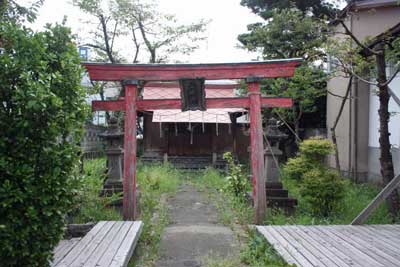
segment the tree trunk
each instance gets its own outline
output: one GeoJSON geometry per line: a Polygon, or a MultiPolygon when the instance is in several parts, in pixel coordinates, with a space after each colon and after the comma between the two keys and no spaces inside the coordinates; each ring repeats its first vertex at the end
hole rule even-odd
{"type": "MultiPolygon", "coordinates": [[[[379,129],[380,135],[379,141],[380,145],[380,155],[381,173],[383,180],[384,185],[387,185],[394,177],[394,170],[392,156],[391,152],[390,135],[388,126],[390,115],[388,109],[390,97],[388,85],[386,85],[387,80],[386,73],[386,68],[384,44],[382,43],[377,45],[376,50],[378,52],[376,55],[377,73],[378,77],[377,77],[379,92],[379,96],[380,106],[379,110],[380,130],[379,129]]],[[[387,204],[390,213],[394,220],[399,214],[400,202],[398,193],[397,188],[387,199],[387,204]]]]}

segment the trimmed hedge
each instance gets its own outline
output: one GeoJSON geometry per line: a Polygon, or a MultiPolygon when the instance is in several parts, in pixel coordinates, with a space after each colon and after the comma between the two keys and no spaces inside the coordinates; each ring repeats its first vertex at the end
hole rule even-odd
{"type": "Polygon", "coordinates": [[[71,207],[77,176],[74,172],[77,168],[79,148],[78,144],[85,116],[85,90],[80,86],[81,74],[80,60],[69,29],[61,25],[48,26],[44,32],[35,33],[26,28],[8,23],[0,25],[0,41],[5,51],[0,57],[0,241],[0,266],[48,266],[52,256],[52,251],[62,237],[65,215],[71,207]]]}

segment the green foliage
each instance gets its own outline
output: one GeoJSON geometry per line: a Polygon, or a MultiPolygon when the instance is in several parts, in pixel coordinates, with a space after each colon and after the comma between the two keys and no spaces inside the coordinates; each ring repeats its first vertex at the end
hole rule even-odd
{"type": "Polygon", "coordinates": [[[305,173],[303,179],[301,186],[300,192],[304,200],[309,204],[310,208],[312,214],[319,216],[326,217],[330,215],[333,211],[337,210],[340,202],[344,196],[344,183],[342,179],[338,176],[337,172],[332,171],[324,169],[314,169],[305,173]]]}
{"type": "Polygon", "coordinates": [[[300,155],[295,158],[289,159],[283,168],[285,176],[295,180],[301,181],[301,189],[299,193],[304,201],[309,204],[307,209],[314,215],[319,215],[326,218],[337,206],[340,200],[343,198],[344,190],[343,182],[337,174],[328,170],[323,161],[326,156],[334,151],[334,146],[330,140],[317,138],[312,138],[302,142],[300,145],[300,155]]]}
{"type": "Polygon", "coordinates": [[[9,0],[2,0],[0,3],[0,23],[6,23],[4,22],[13,23],[22,23],[26,21],[32,23],[36,18],[38,9],[44,4],[44,0],[31,1],[30,6],[27,7],[17,3],[17,1],[9,0]]]}
{"type": "Polygon", "coordinates": [[[289,159],[287,163],[283,167],[283,171],[286,176],[292,179],[302,180],[305,173],[313,169],[321,169],[326,168],[323,164],[323,160],[325,156],[326,156],[334,151],[334,146],[331,141],[327,139],[315,138],[311,138],[304,141],[300,144],[300,155],[294,158],[289,159]]]}
{"type": "Polygon", "coordinates": [[[265,23],[248,24],[249,33],[240,34],[238,38],[245,48],[251,51],[258,51],[262,52],[263,57],[267,59],[276,58],[284,58],[303,57],[307,58],[314,57],[322,52],[320,48],[327,37],[326,24],[309,16],[305,16],[302,12],[296,9],[276,9],[272,11],[272,18],[265,23]]]}
{"type": "Polygon", "coordinates": [[[105,171],[106,163],[104,158],[99,159],[87,160],[84,164],[84,174],[81,179],[80,188],[76,196],[75,206],[74,211],[70,213],[73,218],[74,223],[82,223],[104,221],[117,221],[122,219],[119,211],[112,207],[111,204],[116,202],[121,198],[122,194],[118,194],[108,197],[100,197],[99,194],[103,186],[104,181],[106,177],[105,171]]]}
{"type": "Polygon", "coordinates": [[[244,200],[246,196],[246,194],[248,187],[248,181],[244,173],[243,174],[243,169],[241,165],[240,164],[236,164],[231,152],[226,152],[223,156],[224,160],[226,160],[228,164],[228,175],[226,178],[226,183],[224,187],[224,191],[230,192],[235,196],[244,200]]]}
{"type": "Polygon", "coordinates": [[[332,17],[337,10],[333,1],[309,0],[242,0],[241,5],[245,6],[251,9],[255,13],[261,16],[266,19],[270,18],[273,14],[274,9],[278,9],[295,8],[299,9],[304,14],[309,14],[311,13],[313,17],[323,18],[324,17],[332,17]]]}
{"type": "Polygon", "coordinates": [[[80,85],[81,79],[81,69],[79,57],[69,29],[60,25],[48,26],[44,32],[35,33],[26,28],[21,28],[12,23],[0,24],[2,45],[5,50],[0,57],[0,173],[0,238],[1,242],[0,261],[3,266],[48,266],[52,251],[62,236],[65,214],[71,209],[77,175],[74,171],[79,161],[79,143],[85,114],[85,94],[80,85]]]}
{"type": "Polygon", "coordinates": [[[324,159],[324,157],[329,155],[329,154],[334,152],[334,145],[331,141],[327,139],[315,138],[311,138],[307,140],[304,140],[300,145],[300,149],[299,147],[300,152],[305,158],[310,160],[313,161],[319,161],[324,159]]]}
{"type": "Polygon", "coordinates": [[[292,178],[290,179],[302,180],[304,174],[308,171],[314,167],[312,162],[311,162],[304,157],[296,157],[294,158],[290,158],[285,165],[284,164],[283,170],[286,176],[292,178]]]}
{"type": "Polygon", "coordinates": [[[301,118],[302,114],[317,112],[325,114],[325,110],[321,110],[322,107],[316,105],[317,101],[326,95],[326,88],[328,76],[326,74],[322,69],[314,66],[308,66],[307,64],[303,64],[295,70],[294,76],[290,78],[281,78],[267,81],[266,92],[267,94],[272,95],[289,97],[293,98],[298,107],[297,111],[290,109],[277,109],[275,110],[285,117],[289,121],[293,122],[301,118]]]}
{"type": "MultiPolygon", "coordinates": [[[[327,24],[325,22],[308,15],[297,9],[271,9],[271,18],[264,23],[259,23],[248,25],[249,32],[239,35],[238,38],[245,48],[251,51],[259,51],[265,59],[278,58],[287,58],[300,57],[306,59],[304,63],[296,69],[294,76],[290,78],[285,78],[264,80],[262,86],[264,93],[277,96],[284,96],[293,98],[296,104],[297,109],[276,109],[275,111],[280,112],[287,121],[298,124],[304,113],[311,113],[319,111],[321,114],[325,114],[324,100],[317,106],[318,100],[326,96],[326,85],[328,77],[321,67],[315,63],[323,54],[321,48],[325,42],[328,36],[327,24]]],[[[324,121],[326,116],[321,116],[320,120],[324,121]]]]}
{"type": "Polygon", "coordinates": [[[277,253],[272,246],[267,243],[264,236],[257,234],[255,230],[248,230],[248,235],[247,242],[241,252],[241,258],[242,262],[243,262],[249,266],[256,267],[286,267],[293,266],[286,263],[277,253]]]}

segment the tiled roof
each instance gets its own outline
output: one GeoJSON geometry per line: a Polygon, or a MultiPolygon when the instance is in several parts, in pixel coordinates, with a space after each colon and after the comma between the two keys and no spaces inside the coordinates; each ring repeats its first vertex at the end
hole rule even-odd
{"type": "MultiPolygon", "coordinates": [[[[183,112],[177,109],[171,110],[153,110],[153,122],[176,122],[183,123],[187,122],[200,123],[231,123],[229,113],[240,112],[246,113],[246,109],[237,108],[232,109],[209,109],[206,111],[189,111],[183,112]]],[[[143,99],[180,99],[180,88],[145,87],[143,93],[143,99]]],[[[234,89],[206,89],[206,98],[232,98],[236,97],[234,89]]]]}

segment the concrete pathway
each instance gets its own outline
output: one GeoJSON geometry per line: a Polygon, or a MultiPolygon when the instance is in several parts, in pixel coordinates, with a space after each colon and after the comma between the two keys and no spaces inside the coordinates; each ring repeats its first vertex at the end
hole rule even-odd
{"type": "Polygon", "coordinates": [[[165,228],[161,238],[160,251],[160,258],[156,265],[158,267],[197,267],[201,266],[201,261],[207,258],[220,257],[225,258],[231,255],[237,255],[239,252],[239,245],[232,231],[228,228],[218,223],[218,214],[216,209],[206,198],[203,194],[190,185],[185,184],[180,187],[175,197],[168,201],[169,211],[170,225],[165,228]]]}

